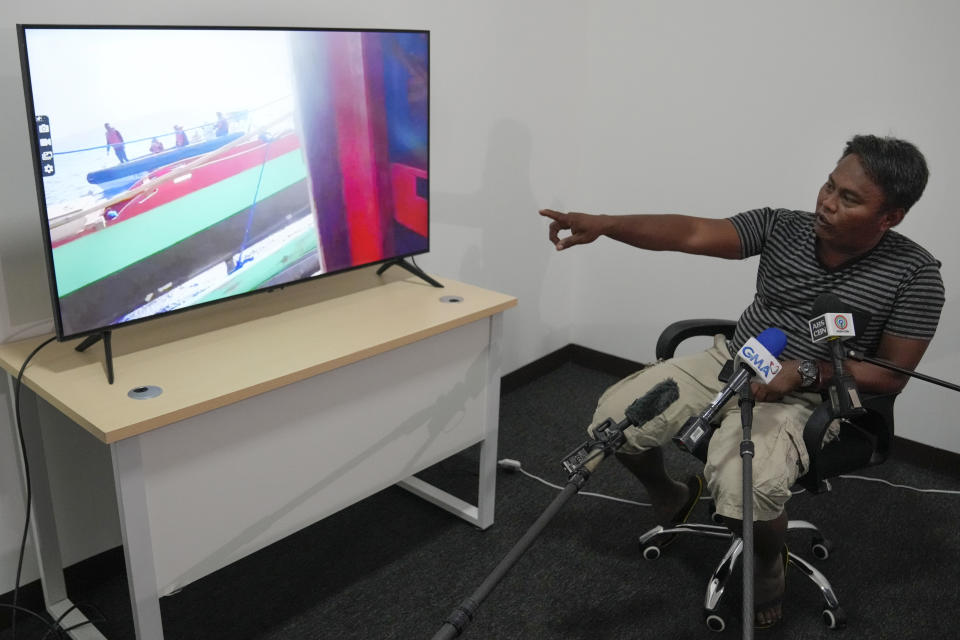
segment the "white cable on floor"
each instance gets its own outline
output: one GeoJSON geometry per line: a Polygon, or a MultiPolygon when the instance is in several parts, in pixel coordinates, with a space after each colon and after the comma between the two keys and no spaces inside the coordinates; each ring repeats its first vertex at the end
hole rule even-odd
{"type": "MultiPolygon", "coordinates": [[[[497,462],[502,469],[513,471],[519,471],[523,474],[539,482],[557,490],[561,490],[564,488],[552,483],[524,470],[518,461],[511,459],[503,459],[497,462]]],[[[630,504],[642,507],[650,507],[651,504],[636,501],[598,493],[580,491],[579,495],[594,497],[619,502],[630,504]]],[[[708,500],[712,498],[706,496],[699,498],[702,500],[708,500]]]]}
{"type": "MultiPolygon", "coordinates": [[[[650,503],[643,503],[627,499],[591,492],[586,492],[582,491],[578,494],[585,496],[590,496],[635,505],[642,507],[650,507],[650,503]]],[[[558,490],[562,490],[562,487],[549,482],[535,475],[528,472],[521,468],[517,469],[523,474],[540,482],[558,490]]]]}
{"type": "Polygon", "coordinates": [[[921,493],[938,493],[952,495],[960,495],[960,491],[952,490],[930,489],[921,489],[907,485],[895,484],[883,479],[854,475],[841,475],[837,477],[848,479],[852,479],[876,482],[882,483],[892,487],[906,489],[921,493]]]}
{"type": "MultiPolygon", "coordinates": [[[[935,489],[922,489],[906,485],[895,484],[883,479],[854,475],[840,475],[839,478],[877,482],[896,488],[906,489],[921,493],[937,493],[951,495],[960,495],[960,491],[935,489]]],[[[497,462],[500,468],[511,471],[519,471],[524,475],[557,490],[562,490],[563,488],[523,469],[519,461],[512,459],[502,459],[497,462]]],[[[651,504],[593,492],[581,492],[580,495],[593,497],[650,508],[651,504]]],[[[806,490],[801,488],[791,493],[796,495],[806,490]]],[[[711,496],[702,496],[700,500],[712,500],[711,496]]]]}

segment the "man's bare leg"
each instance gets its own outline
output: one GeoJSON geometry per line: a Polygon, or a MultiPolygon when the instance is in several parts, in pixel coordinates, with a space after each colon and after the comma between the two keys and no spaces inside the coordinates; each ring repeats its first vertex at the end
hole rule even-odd
{"type": "Polygon", "coordinates": [[[670,477],[665,468],[662,450],[656,447],[637,454],[615,453],[616,457],[644,486],[652,504],[656,521],[660,524],[666,525],[671,524],[671,520],[690,498],[690,489],[683,483],[677,481],[670,477]]]}
{"type": "MultiPolygon", "coordinates": [[[[755,624],[759,626],[769,626],[779,621],[782,617],[782,598],[785,586],[785,578],[782,552],[785,544],[788,519],[785,509],[781,514],[772,520],[754,522],[755,577],[754,582],[755,624]]],[[[742,535],[742,520],[725,519],[727,526],[738,535],[742,535]]]]}

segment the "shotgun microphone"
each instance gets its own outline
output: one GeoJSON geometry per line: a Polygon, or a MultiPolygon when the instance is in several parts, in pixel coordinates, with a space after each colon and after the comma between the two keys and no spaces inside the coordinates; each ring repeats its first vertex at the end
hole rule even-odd
{"type": "MultiPolygon", "coordinates": [[[[593,431],[594,440],[585,442],[563,459],[562,464],[568,473],[574,473],[590,459],[595,457],[594,451],[602,450],[605,455],[617,449],[624,441],[623,431],[630,426],[640,426],[662,413],[679,398],[678,384],[672,379],[667,378],[654,386],[625,409],[625,419],[618,423],[608,418],[598,425],[593,431]]],[[[596,456],[598,462],[603,456],[596,456]]]]}
{"type": "Polygon", "coordinates": [[[715,428],[711,423],[717,412],[755,376],[759,376],[765,383],[769,383],[783,368],[777,359],[786,346],[787,338],[782,330],[775,328],[767,328],[755,338],[749,338],[738,351],[734,359],[735,373],[728,383],[700,415],[689,418],[677,434],[672,439],[679,448],[700,458],[715,428]]]}

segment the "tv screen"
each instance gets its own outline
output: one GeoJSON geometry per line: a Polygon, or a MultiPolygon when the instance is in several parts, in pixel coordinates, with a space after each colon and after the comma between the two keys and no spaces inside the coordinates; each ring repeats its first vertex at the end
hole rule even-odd
{"type": "Polygon", "coordinates": [[[429,88],[429,33],[425,31],[317,29],[136,27],[17,25],[41,216],[57,332],[61,339],[95,333],[140,320],[354,268],[428,252],[429,88]]]}

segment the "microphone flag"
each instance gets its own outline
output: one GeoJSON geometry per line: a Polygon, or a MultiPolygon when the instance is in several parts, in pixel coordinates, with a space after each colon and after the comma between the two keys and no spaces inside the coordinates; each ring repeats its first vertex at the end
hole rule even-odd
{"type": "Polygon", "coordinates": [[[767,385],[783,369],[777,358],[782,351],[786,343],[786,336],[780,329],[770,328],[765,330],[755,338],[749,338],[739,350],[736,355],[736,362],[747,364],[767,385]]]}
{"type": "Polygon", "coordinates": [[[853,338],[856,334],[853,312],[842,312],[845,306],[841,299],[834,294],[825,293],[818,296],[814,303],[812,311],[813,317],[809,321],[809,328],[812,342],[817,343],[827,340],[844,339],[853,338]]]}

